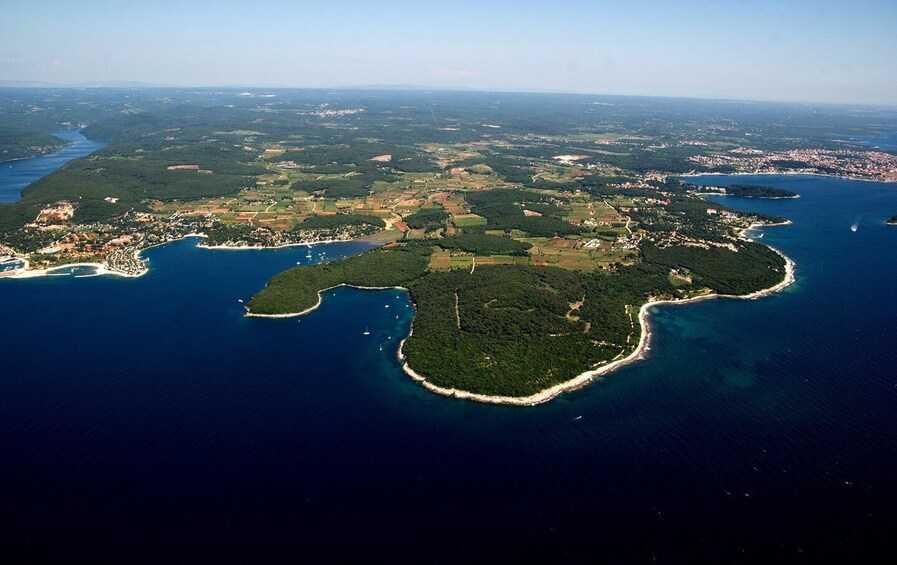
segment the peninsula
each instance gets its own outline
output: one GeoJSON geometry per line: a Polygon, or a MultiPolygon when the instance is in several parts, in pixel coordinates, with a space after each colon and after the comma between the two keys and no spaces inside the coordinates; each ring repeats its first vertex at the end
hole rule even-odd
{"type": "MultiPolygon", "coordinates": [[[[459,194],[455,215],[439,214],[419,238],[407,238],[361,255],[318,265],[297,267],[274,277],[247,305],[248,315],[279,317],[306,314],[319,306],[323,291],[341,285],[370,289],[396,287],[407,288],[416,309],[412,332],[400,349],[406,372],[435,392],[488,402],[528,405],[545,401],[639,355],[646,341],[646,306],[659,301],[677,301],[721,295],[754,296],[790,281],[792,269],[787,259],[771,249],[738,236],[742,230],[760,219],[731,212],[708,214],[703,209],[685,221],[642,215],[637,228],[630,218],[626,223],[633,246],[624,260],[602,262],[599,243],[589,249],[591,227],[566,221],[576,208],[594,209],[600,204],[587,196],[509,189],[496,189],[459,194]],[[482,217],[486,223],[459,229],[451,224],[453,217],[482,217]],[[700,229],[710,232],[702,237],[679,235],[700,229]],[[539,216],[525,214],[539,209],[539,216]],[[457,235],[444,235],[449,228],[457,235]],[[553,253],[558,259],[547,263],[553,253]]],[[[674,194],[680,183],[668,178],[668,191],[658,191],[657,196],[701,205],[699,198],[674,194]]]]}
{"type": "MultiPolygon", "coordinates": [[[[741,184],[710,189],[678,180],[689,173],[808,172],[889,180],[895,157],[835,138],[795,137],[795,127],[779,127],[781,117],[805,124],[841,123],[842,115],[821,116],[796,105],[771,108],[763,118],[736,120],[737,106],[658,99],[650,103],[616,99],[598,105],[591,96],[427,93],[280,91],[257,96],[243,91],[171,89],[165,99],[137,90],[124,103],[113,98],[97,101],[81,91],[36,100],[61,127],[71,106],[90,108],[79,119],[88,138],[108,140],[107,146],[27,186],[16,203],[0,205],[0,276],[31,276],[49,273],[61,266],[95,265],[100,273],[139,276],[152,267],[140,257],[141,250],[191,235],[203,235],[202,247],[245,250],[366,238],[378,248],[354,257],[291,269],[276,276],[245,305],[250,316],[293,316],[316,309],[324,289],[344,284],[364,288],[406,288],[416,308],[412,332],[399,349],[408,373],[436,392],[491,402],[538,403],[637,357],[648,340],[647,313],[652,304],[728,296],[756,296],[789,283],[794,272],[788,259],[743,235],[751,226],[785,224],[786,218],[740,212],[702,198],[707,192],[749,198],[792,198],[798,195],[772,186],[741,184]]],[[[859,135],[886,127],[870,117],[867,123],[851,117],[859,135]]],[[[9,110],[4,118],[34,129],[30,116],[9,110]]]]}
{"type": "Polygon", "coordinates": [[[726,195],[743,198],[779,199],[788,198],[798,198],[797,194],[791,191],[786,190],[773,187],[749,184],[734,184],[724,188],[726,195]]]}

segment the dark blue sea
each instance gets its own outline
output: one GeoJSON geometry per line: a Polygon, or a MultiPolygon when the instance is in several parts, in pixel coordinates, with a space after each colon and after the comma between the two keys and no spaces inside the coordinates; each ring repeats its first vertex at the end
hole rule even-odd
{"type": "MultiPolygon", "coordinates": [[[[897,229],[883,224],[897,209],[897,186],[817,177],[706,177],[708,183],[755,182],[795,190],[802,198],[790,200],[715,199],[735,207],[789,217],[794,224],[756,232],[797,261],[797,284],[761,300],[718,300],[654,309],[649,357],[585,388],[534,408],[484,405],[432,395],[401,373],[395,350],[408,331],[413,311],[404,292],[340,289],[327,293],[322,307],[301,319],[246,319],[241,305],[275,273],[308,259],[305,247],[260,251],[202,251],[192,238],[149,250],[150,274],[138,279],[69,276],[0,281],[0,344],[0,541],[13,562],[188,563],[330,561],[379,557],[397,561],[546,557],[553,561],[726,562],[881,557],[894,554],[892,539],[897,519],[897,229]]],[[[360,252],[364,243],[315,246],[312,261],[360,252]]]]}

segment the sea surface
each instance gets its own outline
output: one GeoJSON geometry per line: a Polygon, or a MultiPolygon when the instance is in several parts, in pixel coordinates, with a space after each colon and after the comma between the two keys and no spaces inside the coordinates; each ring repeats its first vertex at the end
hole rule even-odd
{"type": "Polygon", "coordinates": [[[299,319],[244,318],[242,305],[270,276],[292,265],[361,252],[366,244],[346,243],[303,248],[256,251],[203,251],[192,238],[149,250],[150,273],[137,279],[72,275],[0,282],[0,376],[0,544],[29,562],[51,561],[220,563],[336,560],[378,555],[393,561],[543,557],[560,560],[743,562],[764,560],[813,561],[892,554],[897,502],[897,229],[883,224],[897,209],[897,185],[794,176],[711,177],[691,182],[766,184],[797,191],[801,199],[755,200],[713,197],[733,207],[789,217],[794,224],[754,232],[797,261],[797,283],[762,300],[716,300],[653,309],[648,357],[580,390],[534,408],[485,405],[432,395],[403,374],[395,355],[414,313],[404,291],[329,290],[320,308],[299,319]]]}
{"type": "Polygon", "coordinates": [[[873,148],[888,151],[897,151],[897,132],[886,132],[876,136],[849,136],[852,140],[866,144],[873,148]]]}
{"type": "Polygon", "coordinates": [[[19,200],[22,189],[35,180],[60,168],[70,160],[87,155],[105,146],[106,142],[90,140],[77,130],[61,130],[51,134],[68,142],[65,146],[54,152],[25,159],[0,162],[0,203],[13,202],[19,200]]]}

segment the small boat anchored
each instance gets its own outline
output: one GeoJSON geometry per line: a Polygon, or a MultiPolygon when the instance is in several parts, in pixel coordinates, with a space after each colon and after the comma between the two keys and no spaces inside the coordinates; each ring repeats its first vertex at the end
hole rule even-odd
{"type": "Polygon", "coordinates": [[[368,328],[366,326],[365,332],[364,330],[363,335],[370,335],[370,332],[368,328]]]}

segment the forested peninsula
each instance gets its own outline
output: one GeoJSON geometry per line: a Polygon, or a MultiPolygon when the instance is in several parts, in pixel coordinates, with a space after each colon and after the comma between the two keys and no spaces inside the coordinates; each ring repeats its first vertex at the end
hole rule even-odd
{"type": "Polygon", "coordinates": [[[788,190],[773,187],[749,184],[734,184],[726,187],[726,195],[744,198],[758,198],[771,199],[794,198],[798,197],[798,194],[788,190]]]}
{"type": "MultiPolygon", "coordinates": [[[[401,349],[410,370],[440,389],[508,399],[528,397],[633,354],[641,341],[640,307],[652,300],[675,300],[714,295],[748,295],[782,283],[787,275],[786,260],[771,248],[740,239],[735,249],[645,245],[637,264],[590,272],[579,272],[561,268],[517,265],[494,265],[442,272],[427,269],[432,253],[441,251],[442,240],[398,243],[356,256],[322,264],[297,267],[277,275],[246,306],[250,315],[284,316],[308,313],[320,304],[322,291],[343,284],[363,288],[406,287],[416,308],[412,332],[401,349]]],[[[495,237],[513,243],[511,237],[495,237]]]]}

